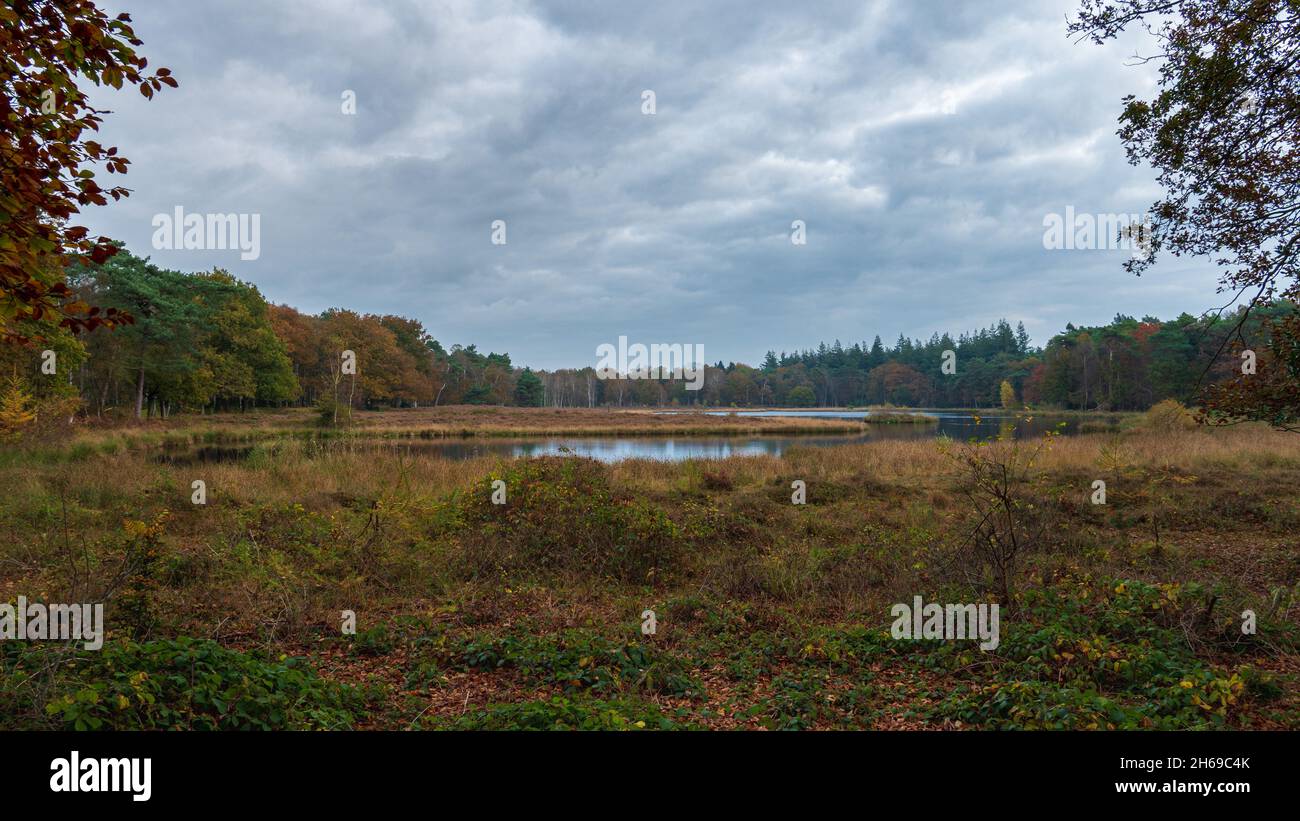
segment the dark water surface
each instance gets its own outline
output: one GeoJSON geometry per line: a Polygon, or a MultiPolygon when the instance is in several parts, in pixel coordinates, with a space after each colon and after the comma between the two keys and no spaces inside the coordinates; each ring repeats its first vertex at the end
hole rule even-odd
{"type": "MultiPolygon", "coordinates": [[[[862,433],[719,436],[715,435],[673,436],[571,436],[518,438],[474,437],[443,440],[370,439],[313,441],[306,444],[309,454],[356,450],[402,451],[413,455],[454,460],[488,457],[516,458],[550,455],[576,455],[608,462],[636,459],[683,461],[691,459],[720,459],[735,455],[781,455],[793,447],[823,447],[895,439],[932,439],[943,435],[958,440],[1004,436],[1039,437],[1049,430],[1068,435],[1077,431],[1077,421],[1034,416],[1026,419],[1000,413],[987,415],[947,411],[923,411],[938,419],[936,423],[880,423],[864,425],[862,433]]],[[[277,446],[274,442],[259,445],[215,446],[170,450],[159,457],[161,461],[178,464],[209,463],[244,459],[277,446]]],[[[770,416],[862,419],[867,411],[808,410],[804,411],[736,411],[737,416],[770,416]]],[[[726,410],[712,413],[726,416],[726,410]]]]}
{"type": "MultiPolygon", "coordinates": [[[[895,438],[904,439],[935,438],[941,435],[956,439],[981,438],[1013,435],[1017,438],[1038,437],[1050,429],[1065,434],[1077,433],[1077,420],[1031,414],[1014,415],[1004,411],[991,411],[987,414],[935,409],[909,409],[901,412],[910,415],[922,415],[937,419],[937,423],[874,423],[869,426],[870,431],[881,435],[874,438],[895,438]]],[[[707,411],[708,415],[734,415],[742,417],[781,417],[861,420],[871,416],[889,416],[889,412],[851,411],[828,409],[744,411],[707,411]]]]}

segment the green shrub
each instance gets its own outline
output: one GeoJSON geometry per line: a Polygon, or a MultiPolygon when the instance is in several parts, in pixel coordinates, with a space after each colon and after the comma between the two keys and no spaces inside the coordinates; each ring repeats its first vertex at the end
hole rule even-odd
{"type": "Polygon", "coordinates": [[[339,402],[330,397],[323,397],[317,401],[315,406],[318,424],[323,427],[346,427],[352,425],[353,421],[352,408],[345,402],[339,402]]]}
{"type": "Polygon", "coordinates": [[[630,690],[673,695],[698,695],[703,689],[689,674],[687,667],[680,660],[645,644],[617,642],[577,631],[568,631],[558,636],[515,635],[462,637],[434,651],[433,657],[441,666],[464,669],[491,670],[510,668],[519,670],[536,683],[559,685],[570,691],[615,692],[630,690]]]}
{"type": "Polygon", "coordinates": [[[799,675],[778,675],[771,683],[771,694],[768,704],[758,706],[764,713],[762,722],[768,729],[801,730],[812,728],[819,717],[829,714],[823,693],[823,681],[817,673],[804,672],[799,675]]]}
{"type": "Polygon", "coordinates": [[[558,697],[545,701],[535,701],[507,704],[495,704],[454,718],[431,721],[433,729],[458,730],[597,730],[612,731],[654,729],[683,729],[687,727],[667,718],[655,705],[636,699],[622,699],[606,700],[558,697]]]}
{"type": "MultiPolygon", "coordinates": [[[[968,723],[1003,728],[1044,729],[1191,729],[1223,726],[1236,706],[1246,684],[1238,673],[1220,674],[1196,657],[1178,626],[1186,612],[1202,605],[1204,592],[1195,586],[1157,585],[1127,580],[1112,583],[1104,592],[1086,585],[1027,591],[1018,618],[1004,621],[1000,648],[988,659],[996,666],[991,681],[952,693],[940,706],[939,714],[968,723]]],[[[947,658],[950,669],[966,668],[974,659],[970,650],[948,643],[938,649],[938,658],[947,658]]]]}
{"type": "MultiPolygon", "coordinates": [[[[55,696],[45,705],[45,712],[59,721],[65,729],[86,730],[190,729],[207,730],[289,730],[350,728],[363,705],[363,697],[353,688],[323,680],[293,657],[270,661],[223,647],[209,640],[180,639],[139,643],[128,641],[107,643],[99,652],[87,652],[74,656],[54,683],[55,696]]],[[[4,656],[8,675],[22,677],[38,669],[45,655],[61,648],[19,647],[17,653],[4,656]]]]}
{"type": "Polygon", "coordinates": [[[370,656],[378,656],[390,654],[394,648],[394,642],[386,626],[380,625],[373,628],[359,632],[352,637],[352,652],[357,655],[370,656]]]}

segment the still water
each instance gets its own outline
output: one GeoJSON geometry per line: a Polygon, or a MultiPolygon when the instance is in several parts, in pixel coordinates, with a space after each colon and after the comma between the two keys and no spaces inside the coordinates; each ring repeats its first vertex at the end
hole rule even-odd
{"type": "MultiPolygon", "coordinates": [[[[439,440],[325,440],[312,445],[321,452],[336,450],[398,450],[418,456],[455,460],[489,457],[517,458],[551,455],[576,455],[608,462],[636,459],[683,461],[693,459],[720,459],[735,455],[781,455],[792,447],[823,447],[895,439],[931,439],[944,436],[959,440],[999,437],[1039,437],[1049,430],[1068,435],[1076,431],[1077,422],[1035,416],[1027,420],[1004,414],[976,416],[968,412],[924,411],[938,420],[934,423],[864,424],[862,433],[722,436],[572,436],[505,439],[492,437],[439,440]]],[[[190,449],[163,454],[161,460],[174,463],[217,462],[243,459],[255,451],[252,445],[190,449]]],[[[861,411],[812,410],[808,411],[737,411],[738,416],[787,416],[860,419],[867,414],[861,411]]]]}

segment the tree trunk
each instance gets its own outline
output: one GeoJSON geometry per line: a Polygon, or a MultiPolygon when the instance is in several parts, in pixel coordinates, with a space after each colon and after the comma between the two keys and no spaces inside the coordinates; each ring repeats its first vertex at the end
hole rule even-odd
{"type": "Polygon", "coordinates": [[[138,373],[136,403],[136,419],[142,418],[143,412],[144,397],[145,377],[145,371],[143,366],[141,366],[138,373]]]}

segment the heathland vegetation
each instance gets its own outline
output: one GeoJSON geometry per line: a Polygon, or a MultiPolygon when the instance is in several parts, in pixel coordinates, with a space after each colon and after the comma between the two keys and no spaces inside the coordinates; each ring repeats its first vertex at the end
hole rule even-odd
{"type": "MultiPolygon", "coordinates": [[[[523,460],[421,458],[361,435],[261,440],[243,459],[209,464],[159,461],[156,449],[107,433],[67,449],[10,449],[0,470],[0,598],[41,591],[51,600],[108,602],[108,642],[98,653],[74,645],[7,642],[0,658],[0,713],[9,727],[352,727],[356,728],[987,727],[1163,728],[1300,726],[1296,668],[1300,572],[1292,536],[1300,524],[1300,438],[1260,427],[1204,428],[1166,410],[1135,419],[1126,432],[986,443],[914,441],[793,450],[784,456],[664,463],[634,460],[611,465],[570,457],[523,460]],[[987,655],[970,642],[891,640],[889,607],[920,590],[947,600],[1002,602],[1002,645],[987,655]],[[1015,512],[990,531],[980,523],[1003,504],[1015,512]],[[1088,501],[1097,478],[1109,484],[1106,505],[1088,501]],[[356,613],[356,635],[340,630],[343,610],[356,613]],[[806,482],[806,504],[792,504],[791,484],[806,482]],[[191,501],[194,480],[206,482],[206,504],[191,501]],[[1003,487],[986,480],[1004,466],[1014,479],[1003,487]],[[1255,633],[1241,631],[1245,610],[1258,614],[1255,633]],[[647,609],[658,621],[653,636],[641,632],[647,609]],[[1012,535],[1019,546],[1010,556],[995,549],[1012,535]],[[505,504],[493,504],[494,481],[504,482],[505,504]]],[[[212,419],[237,429],[247,414],[212,419]]],[[[540,411],[494,409],[499,417],[540,411]]]]}

